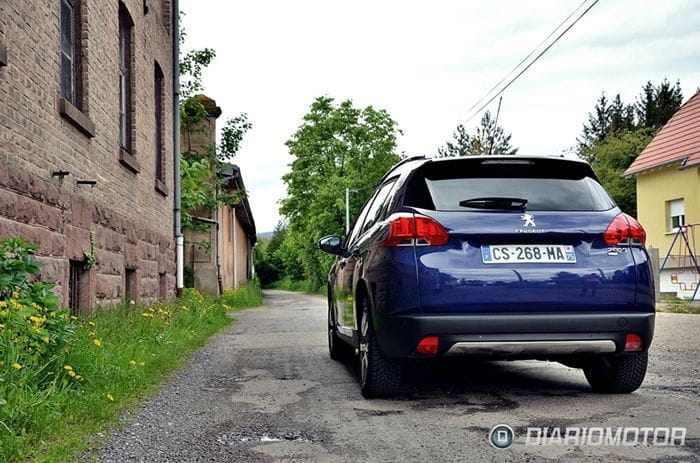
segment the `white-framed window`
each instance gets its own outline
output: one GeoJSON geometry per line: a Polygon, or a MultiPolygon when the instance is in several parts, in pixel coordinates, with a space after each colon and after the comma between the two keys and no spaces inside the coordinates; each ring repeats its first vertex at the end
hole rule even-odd
{"type": "Polygon", "coordinates": [[[680,198],[682,199],[677,199],[666,202],[667,218],[667,231],[672,232],[676,232],[679,228],[685,224],[685,216],[684,199],[680,198]]]}

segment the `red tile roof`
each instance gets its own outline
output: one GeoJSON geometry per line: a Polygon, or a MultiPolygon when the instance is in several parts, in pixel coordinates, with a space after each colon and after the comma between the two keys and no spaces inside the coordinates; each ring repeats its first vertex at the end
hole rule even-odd
{"type": "Polygon", "coordinates": [[[685,103],[679,109],[664,126],[622,175],[629,176],[654,168],[678,162],[684,167],[700,165],[700,89],[685,103]]]}

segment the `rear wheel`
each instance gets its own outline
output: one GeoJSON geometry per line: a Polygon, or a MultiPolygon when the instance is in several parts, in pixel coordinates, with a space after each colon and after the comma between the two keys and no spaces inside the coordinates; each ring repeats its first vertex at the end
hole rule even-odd
{"type": "Polygon", "coordinates": [[[640,387],[644,379],[647,370],[648,356],[647,352],[628,354],[610,357],[604,356],[590,361],[583,369],[585,375],[589,383],[594,391],[604,393],[629,393],[634,391],[640,387]]]}
{"type": "Polygon", "coordinates": [[[361,310],[359,343],[360,359],[360,382],[362,395],[366,398],[391,397],[399,393],[402,373],[401,365],[399,361],[386,358],[380,351],[378,347],[367,300],[363,298],[361,310]]]}

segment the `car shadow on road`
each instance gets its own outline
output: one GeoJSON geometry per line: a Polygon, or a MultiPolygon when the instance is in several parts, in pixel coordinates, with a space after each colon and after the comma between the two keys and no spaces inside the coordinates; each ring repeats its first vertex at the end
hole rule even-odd
{"type": "MultiPolygon", "coordinates": [[[[444,396],[478,393],[520,396],[562,396],[573,397],[581,394],[592,393],[583,375],[582,371],[563,367],[557,363],[540,361],[498,361],[461,358],[463,359],[442,359],[406,362],[404,369],[403,384],[398,399],[409,400],[432,399],[444,396]]],[[[353,358],[343,362],[348,373],[359,381],[359,368],[357,359],[353,358]]]]}

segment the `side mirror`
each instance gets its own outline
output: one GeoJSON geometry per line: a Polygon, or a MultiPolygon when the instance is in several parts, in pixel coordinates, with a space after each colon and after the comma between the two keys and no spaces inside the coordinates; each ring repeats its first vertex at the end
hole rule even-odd
{"type": "Polygon", "coordinates": [[[342,240],[339,236],[331,235],[323,237],[319,241],[319,246],[321,250],[327,253],[337,255],[342,255],[344,251],[342,244],[342,240]]]}

